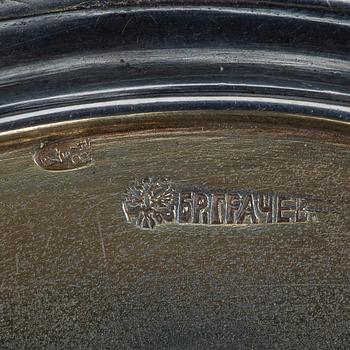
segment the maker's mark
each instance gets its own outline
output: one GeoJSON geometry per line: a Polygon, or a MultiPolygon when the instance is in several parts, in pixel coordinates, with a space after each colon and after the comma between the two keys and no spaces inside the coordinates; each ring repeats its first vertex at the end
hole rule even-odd
{"type": "Polygon", "coordinates": [[[169,223],[178,224],[226,225],[236,225],[294,223],[310,222],[317,221],[316,214],[316,209],[311,208],[307,198],[269,193],[261,193],[253,191],[234,190],[224,191],[176,191],[169,180],[157,177],[150,177],[139,180],[131,182],[125,194],[122,205],[127,221],[143,229],[153,229],[156,225],[169,223]]]}

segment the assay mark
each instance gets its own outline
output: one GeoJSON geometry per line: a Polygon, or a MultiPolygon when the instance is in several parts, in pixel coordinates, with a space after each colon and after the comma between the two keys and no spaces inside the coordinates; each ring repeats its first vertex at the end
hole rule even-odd
{"type": "Polygon", "coordinates": [[[53,171],[58,171],[71,170],[88,166],[92,163],[91,148],[91,144],[89,138],[82,138],[84,139],[67,140],[58,142],[42,143],[34,155],[34,160],[37,165],[46,170],[53,171]]]}
{"type": "Polygon", "coordinates": [[[306,198],[286,195],[273,194],[239,190],[206,192],[202,191],[175,191],[174,187],[169,180],[157,177],[150,177],[133,181],[129,186],[124,196],[122,206],[127,221],[143,229],[151,229],[160,224],[191,224],[214,225],[234,225],[290,223],[311,222],[316,221],[316,213],[310,208],[306,198]]]}

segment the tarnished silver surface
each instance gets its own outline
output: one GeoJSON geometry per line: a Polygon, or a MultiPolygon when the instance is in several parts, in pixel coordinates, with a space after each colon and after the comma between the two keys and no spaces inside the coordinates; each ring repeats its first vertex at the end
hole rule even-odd
{"type": "MultiPolygon", "coordinates": [[[[87,167],[72,168],[68,150],[79,160],[77,145],[88,145],[86,139],[57,139],[52,143],[34,139],[25,147],[1,151],[1,259],[2,341],[11,348],[28,346],[54,348],[94,347],[141,348],[218,348],[234,346],[264,348],[271,346],[284,347],[314,343],[321,347],[320,338],[335,342],[339,336],[346,345],[349,322],[348,302],[349,240],[349,128],[343,125],[340,132],[307,127],[285,127],[253,122],[239,123],[234,119],[199,128],[182,128],[103,134],[89,137],[89,156],[94,161],[87,167]],[[46,162],[50,153],[66,155],[57,159],[57,164],[44,168],[38,165],[46,162]]],[[[85,146],[80,151],[86,156],[85,146]]]]}
{"type": "Polygon", "coordinates": [[[174,2],[172,8],[167,1],[151,5],[108,1],[85,3],[67,0],[59,2],[2,2],[0,6],[0,212],[0,349],[349,349],[350,339],[349,247],[350,243],[350,147],[349,50],[350,26],[348,5],[339,1],[265,1],[174,2]]]}

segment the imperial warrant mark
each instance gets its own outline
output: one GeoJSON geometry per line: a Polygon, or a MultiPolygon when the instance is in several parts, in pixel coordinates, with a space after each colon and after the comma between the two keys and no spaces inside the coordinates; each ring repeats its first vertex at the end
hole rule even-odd
{"type": "Polygon", "coordinates": [[[286,223],[301,223],[317,221],[316,210],[311,208],[306,198],[296,196],[275,194],[241,190],[215,191],[176,191],[172,182],[165,178],[153,177],[147,177],[130,183],[124,196],[122,206],[127,222],[133,224],[142,229],[153,229],[156,225],[171,224],[231,225],[271,224],[286,223]]]}

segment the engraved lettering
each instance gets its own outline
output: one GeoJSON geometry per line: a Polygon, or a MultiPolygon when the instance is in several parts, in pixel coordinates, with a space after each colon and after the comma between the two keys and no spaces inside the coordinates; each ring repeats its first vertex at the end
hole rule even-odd
{"type": "Polygon", "coordinates": [[[312,220],[311,218],[310,213],[307,208],[307,204],[305,200],[300,198],[297,198],[296,201],[296,222],[307,222],[312,220]]]}
{"type": "Polygon", "coordinates": [[[296,220],[296,212],[297,214],[296,207],[296,199],[291,198],[284,196],[279,196],[278,199],[278,222],[295,222],[296,220]]]}
{"type": "Polygon", "coordinates": [[[193,223],[208,224],[209,222],[209,196],[203,193],[194,193],[193,196],[193,206],[194,210],[193,219],[193,223]]]}
{"type": "Polygon", "coordinates": [[[178,222],[181,223],[192,223],[193,221],[193,196],[192,192],[185,192],[183,193],[179,193],[178,215],[178,222]]]}
{"type": "Polygon", "coordinates": [[[267,223],[272,223],[272,196],[268,194],[259,194],[258,197],[258,201],[257,216],[261,219],[259,220],[263,220],[267,223]]]}
{"type": "Polygon", "coordinates": [[[226,195],[225,200],[226,198],[226,202],[227,218],[225,223],[230,224],[237,224],[238,222],[237,214],[242,204],[242,196],[238,193],[234,193],[232,194],[226,195]]]}
{"type": "Polygon", "coordinates": [[[254,208],[253,204],[253,200],[252,193],[248,195],[244,196],[243,201],[242,201],[239,209],[238,212],[236,223],[239,224],[250,223],[254,224],[258,223],[258,221],[254,208]]]}
{"type": "Polygon", "coordinates": [[[175,191],[173,184],[169,180],[156,177],[149,177],[139,181],[135,180],[129,186],[123,200],[122,206],[127,222],[132,223],[143,229],[151,229],[160,224],[177,224],[214,225],[228,225],[232,226],[245,225],[312,222],[317,220],[315,211],[310,209],[308,201],[304,198],[284,195],[260,193],[252,191],[235,191],[206,193],[202,191],[175,191]]]}
{"type": "Polygon", "coordinates": [[[226,205],[225,194],[212,193],[211,198],[212,198],[211,202],[210,219],[211,217],[210,223],[213,224],[221,224],[225,223],[226,217],[226,205]]]}

